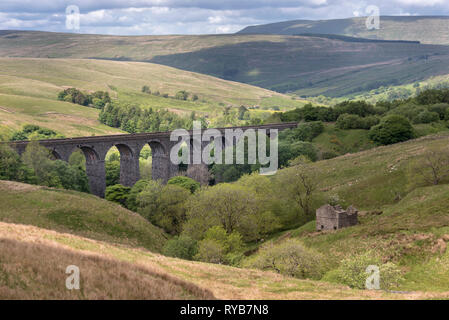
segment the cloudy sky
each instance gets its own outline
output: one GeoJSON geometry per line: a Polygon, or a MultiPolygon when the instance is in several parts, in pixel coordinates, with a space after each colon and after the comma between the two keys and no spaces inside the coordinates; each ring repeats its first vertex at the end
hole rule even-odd
{"type": "MultiPolygon", "coordinates": [[[[0,30],[34,30],[124,35],[165,34],[202,34],[233,33],[246,26],[295,19],[323,19],[344,18],[365,15],[366,8],[373,5],[379,7],[381,15],[449,15],[449,0],[381,0],[367,1],[345,0],[127,0],[57,0],[0,0],[0,30]],[[75,20],[70,20],[67,25],[67,12],[75,12],[79,9],[79,30],[75,20]]],[[[69,19],[75,17],[69,14],[69,19]]]]}

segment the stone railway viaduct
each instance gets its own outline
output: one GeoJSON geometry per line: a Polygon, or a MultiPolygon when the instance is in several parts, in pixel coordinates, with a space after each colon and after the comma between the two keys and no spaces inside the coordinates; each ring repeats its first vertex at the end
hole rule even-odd
{"type": "MultiPolygon", "coordinates": [[[[55,159],[68,161],[72,153],[78,149],[82,151],[86,159],[86,171],[89,181],[91,193],[100,197],[104,197],[106,186],[105,161],[106,155],[111,148],[116,146],[120,153],[120,184],[131,187],[140,179],[139,164],[139,155],[143,147],[147,144],[151,147],[152,153],[152,178],[155,180],[161,179],[164,183],[170,178],[177,175],[178,171],[178,165],[174,164],[170,161],[170,150],[179,141],[170,141],[171,132],[157,132],[153,133],[127,134],[58,139],[38,140],[40,144],[50,150],[55,159]]],[[[224,140],[225,134],[225,129],[231,129],[235,130],[240,129],[244,131],[248,129],[277,129],[278,131],[296,127],[298,123],[282,123],[278,124],[273,124],[254,126],[218,128],[224,140]]],[[[8,144],[20,154],[24,152],[29,141],[16,141],[8,144]]],[[[238,138],[231,141],[225,141],[225,147],[233,146],[237,142],[238,138]]],[[[201,149],[207,144],[202,143],[201,149]]],[[[192,136],[192,130],[188,133],[192,136]]]]}

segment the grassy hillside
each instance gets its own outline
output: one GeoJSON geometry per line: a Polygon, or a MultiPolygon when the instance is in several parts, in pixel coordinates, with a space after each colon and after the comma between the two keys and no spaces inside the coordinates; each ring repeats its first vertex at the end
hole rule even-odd
{"type": "Polygon", "coordinates": [[[242,104],[250,106],[258,105],[262,108],[257,112],[271,112],[261,110],[276,105],[283,109],[300,106],[304,103],[281,94],[256,87],[228,81],[154,64],[146,63],[70,59],[42,59],[0,58],[0,121],[1,133],[7,133],[21,128],[23,124],[31,123],[52,129],[66,136],[81,136],[119,133],[120,131],[98,123],[98,110],[56,100],[59,92],[68,87],[75,87],[87,92],[101,90],[110,92],[111,96],[125,103],[131,103],[154,108],[165,108],[177,113],[187,115],[194,110],[198,114],[214,116],[222,113],[223,106],[230,105],[238,106],[242,104]],[[142,93],[141,88],[147,84],[153,92],[166,93],[173,97],[179,90],[185,90],[198,96],[198,101],[185,101],[142,93]]]}
{"type": "Polygon", "coordinates": [[[448,298],[448,274],[449,251],[446,246],[449,239],[449,185],[415,188],[410,193],[410,185],[417,182],[415,176],[411,181],[408,177],[409,164],[430,149],[448,147],[449,135],[445,133],[389,146],[381,147],[311,164],[317,167],[320,192],[330,195],[338,194],[342,206],[353,204],[362,211],[359,225],[341,230],[317,233],[313,221],[297,229],[284,232],[273,238],[275,246],[290,238],[300,239],[303,244],[324,255],[333,269],[337,268],[342,260],[371,250],[381,255],[383,261],[392,261],[398,265],[405,279],[400,285],[401,294],[382,291],[354,290],[342,285],[324,281],[301,280],[280,275],[276,273],[168,258],[155,254],[164,243],[163,234],[135,214],[98,198],[74,192],[50,189],[9,182],[0,182],[1,202],[4,208],[0,215],[0,253],[0,283],[4,285],[0,297],[123,298],[169,298],[268,299],[403,299],[448,298]],[[89,273],[83,278],[85,290],[81,293],[67,293],[63,286],[64,267],[69,264],[79,265],[89,273]],[[150,290],[140,286],[132,294],[129,288],[136,277],[144,277],[144,283],[163,290],[150,290]],[[119,270],[108,284],[102,284],[112,267],[119,270]],[[37,255],[48,257],[46,265],[33,257],[37,255]],[[28,272],[18,271],[17,262],[24,268],[28,272]],[[49,270],[59,270],[62,272],[50,274],[49,270]],[[121,292],[115,292],[119,285],[123,288],[121,292]],[[139,249],[134,247],[144,247],[152,250],[139,249]]]}
{"type": "MultiPolygon", "coordinates": [[[[415,171],[412,175],[410,165],[430,150],[442,150],[447,147],[449,140],[448,132],[388,146],[380,147],[311,164],[317,169],[320,195],[322,205],[329,196],[335,197],[344,208],[352,204],[360,210],[358,225],[336,231],[316,232],[314,220],[297,229],[286,231],[276,235],[271,239],[276,247],[292,237],[298,239],[306,246],[325,256],[330,266],[330,275],[346,259],[352,259],[368,252],[378,255],[383,263],[392,262],[399,266],[404,278],[398,289],[405,291],[436,291],[447,292],[449,287],[449,275],[447,265],[449,257],[449,186],[447,179],[442,184],[434,186],[423,186],[419,176],[415,171]]],[[[281,171],[293,170],[288,168],[281,171]]]]}
{"type": "Polygon", "coordinates": [[[301,280],[282,276],[274,273],[248,269],[242,269],[212,264],[194,262],[165,257],[139,249],[116,246],[110,244],[30,226],[18,225],[0,222],[0,298],[29,298],[33,299],[52,298],[81,299],[181,299],[185,298],[198,299],[380,299],[410,299],[447,297],[447,293],[435,292],[416,292],[404,294],[387,293],[382,291],[370,291],[352,290],[345,286],[317,281],[301,280]],[[80,269],[81,289],[70,291],[65,288],[65,268],[69,265],[77,265],[80,269]]]}
{"type": "Polygon", "coordinates": [[[120,206],[88,194],[71,191],[34,186],[14,182],[0,181],[0,196],[2,207],[0,214],[0,221],[38,226],[44,228],[81,235],[85,237],[146,248],[156,252],[160,251],[166,240],[166,236],[162,230],[152,225],[139,215],[127,210],[120,206]]]}
{"type": "Polygon", "coordinates": [[[147,36],[133,37],[9,31],[0,35],[0,57],[76,58],[89,58],[152,62],[194,72],[202,73],[229,80],[246,83],[281,92],[293,91],[300,95],[316,95],[341,96],[354,93],[368,91],[382,86],[409,83],[437,75],[448,74],[449,47],[411,43],[389,42],[385,43],[373,42],[355,42],[351,40],[330,39],[325,37],[270,35],[147,36]]]}
{"type": "Polygon", "coordinates": [[[295,20],[247,27],[237,33],[240,34],[276,34],[289,35],[309,33],[326,34],[333,34],[384,40],[406,40],[419,41],[426,44],[449,44],[449,36],[447,32],[449,25],[449,17],[445,16],[380,16],[380,30],[367,30],[364,17],[328,20],[295,20]]]}

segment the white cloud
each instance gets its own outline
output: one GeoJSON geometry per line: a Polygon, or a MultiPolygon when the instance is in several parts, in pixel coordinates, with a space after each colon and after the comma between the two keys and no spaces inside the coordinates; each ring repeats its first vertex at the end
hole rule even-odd
{"type": "Polygon", "coordinates": [[[365,10],[368,5],[379,6],[381,15],[449,15],[449,0],[287,0],[226,0],[222,1],[214,0],[63,0],[59,1],[47,0],[0,0],[0,29],[23,29],[65,32],[65,7],[71,3],[80,7],[81,17],[81,33],[131,34],[178,34],[231,33],[237,31],[245,26],[297,19],[323,19],[344,18],[365,15],[365,10]]]}

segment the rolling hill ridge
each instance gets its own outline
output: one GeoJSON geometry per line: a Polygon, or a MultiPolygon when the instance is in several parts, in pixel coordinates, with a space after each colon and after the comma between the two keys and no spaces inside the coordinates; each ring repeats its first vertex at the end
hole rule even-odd
{"type": "Polygon", "coordinates": [[[358,17],[342,19],[320,20],[293,20],[247,27],[236,33],[239,34],[268,34],[291,35],[308,33],[325,34],[332,34],[383,40],[402,40],[419,41],[425,44],[449,44],[449,36],[447,32],[449,25],[449,17],[445,16],[380,16],[380,30],[367,30],[365,22],[367,17],[358,17]]]}
{"type": "Polygon", "coordinates": [[[350,39],[335,39],[319,36],[263,35],[252,34],[191,36],[142,36],[138,37],[86,35],[37,32],[21,32],[9,31],[0,36],[0,57],[71,58],[150,62],[164,65],[187,71],[205,74],[224,79],[248,84],[280,92],[294,92],[299,95],[309,96],[324,95],[336,97],[363,92],[383,86],[404,84],[426,79],[430,77],[449,73],[449,46],[401,42],[355,42],[350,39]]]}

